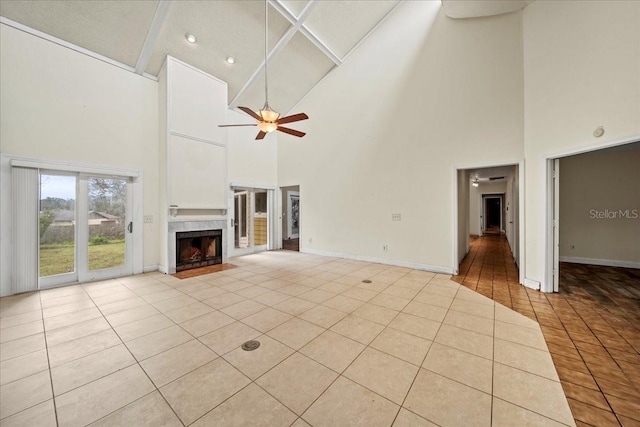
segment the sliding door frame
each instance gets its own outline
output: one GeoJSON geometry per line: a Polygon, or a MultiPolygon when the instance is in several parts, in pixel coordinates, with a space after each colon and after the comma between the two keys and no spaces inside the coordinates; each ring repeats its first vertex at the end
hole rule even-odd
{"type": "Polygon", "coordinates": [[[276,236],[277,232],[277,220],[279,213],[276,209],[276,186],[255,184],[231,182],[229,194],[228,228],[228,249],[229,257],[239,256],[271,250],[278,249],[276,236]],[[235,244],[234,223],[236,219],[235,204],[235,191],[247,191],[249,224],[248,230],[249,236],[249,248],[236,248],[235,244]],[[255,202],[255,191],[262,192],[266,191],[267,195],[267,244],[256,246],[254,239],[254,224],[255,202]]]}
{"type": "Polygon", "coordinates": [[[11,174],[13,167],[18,167],[47,170],[57,172],[85,173],[94,176],[108,176],[125,177],[130,179],[133,202],[132,211],[133,232],[131,237],[132,274],[138,274],[143,272],[143,175],[142,171],[137,170],[90,164],[78,163],[12,155],[1,153],[0,158],[0,195],[3,201],[8,201],[0,204],[0,233],[2,237],[0,241],[0,296],[10,295],[14,292],[11,285],[14,273],[12,265],[13,261],[12,247],[13,243],[12,226],[14,221],[11,205],[13,195],[11,174]]]}

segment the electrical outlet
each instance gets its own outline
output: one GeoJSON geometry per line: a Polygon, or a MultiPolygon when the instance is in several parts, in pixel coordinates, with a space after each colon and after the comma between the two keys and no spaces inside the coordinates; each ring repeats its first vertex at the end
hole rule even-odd
{"type": "Polygon", "coordinates": [[[383,245],[383,250],[384,252],[388,252],[388,245],[384,244],[386,245],[383,245]]]}
{"type": "Polygon", "coordinates": [[[145,215],[144,218],[144,223],[153,223],[153,216],[151,215],[145,215]]]}
{"type": "Polygon", "coordinates": [[[401,214],[399,213],[392,213],[392,221],[401,221],[401,214]]]}

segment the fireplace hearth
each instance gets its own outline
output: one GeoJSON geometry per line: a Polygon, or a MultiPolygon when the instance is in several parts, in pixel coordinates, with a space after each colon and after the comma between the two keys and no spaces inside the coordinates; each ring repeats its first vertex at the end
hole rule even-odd
{"type": "Polygon", "coordinates": [[[204,230],[198,231],[176,232],[176,272],[211,265],[223,263],[222,240],[222,230],[204,230]]]}

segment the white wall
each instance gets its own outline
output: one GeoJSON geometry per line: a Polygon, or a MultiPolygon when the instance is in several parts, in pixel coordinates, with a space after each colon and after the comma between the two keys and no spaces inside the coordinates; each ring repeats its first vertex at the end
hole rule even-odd
{"type": "Polygon", "coordinates": [[[452,20],[443,15],[439,1],[402,3],[386,21],[294,110],[306,112],[311,118],[299,126],[309,134],[301,139],[279,135],[278,176],[280,185],[300,184],[304,202],[301,206],[301,250],[322,253],[338,253],[390,262],[416,265],[443,271],[452,271],[457,265],[454,255],[454,229],[458,220],[453,213],[455,169],[474,164],[516,163],[522,158],[523,111],[522,29],[520,13],[470,20],[452,20]],[[401,213],[401,222],[391,222],[391,213],[401,213]],[[389,245],[389,252],[382,252],[385,244],[389,245]]]}
{"type": "Polygon", "coordinates": [[[523,28],[525,89],[524,104],[525,124],[524,133],[526,166],[525,170],[526,192],[526,278],[542,283],[542,289],[549,291],[553,288],[545,277],[545,261],[546,173],[546,158],[604,145],[611,142],[640,136],[640,1],[536,1],[526,7],[523,13],[523,28]],[[605,127],[606,134],[601,138],[592,137],[593,130],[601,125],[605,127]]]}
{"type": "Polygon", "coordinates": [[[157,82],[134,74],[5,25],[0,25],[0,61],[2,69],[0,76],[0,152],[11,155],[138,170],[143,172],[144,195],[143,206],[144,215],[153,215],[154,223],[144,225],[144,266],[155,266],[158,262],[158,110],[158,97],[157,82]]]}
{"type": "Polygon", "coordinates": [[[560,259],[571,262],[590,262],[606,265],[622,265],[640,267],[640,146],[635,151],[599,152],[567,157],[560,160],[560,259]],[[620,215],[621,209],[625,215],[620,215]]]}

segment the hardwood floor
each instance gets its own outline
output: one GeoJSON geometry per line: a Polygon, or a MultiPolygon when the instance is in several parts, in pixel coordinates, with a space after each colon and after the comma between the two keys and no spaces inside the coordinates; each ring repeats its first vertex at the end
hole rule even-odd
{"type": "Polygon", "coordinates": [[[286,250],[295,251],[299,251],[299,239],[284,239],[283,242],[283,249],[286,250]]]}
{"type": "Polygon", "coordinates": [[[505,238],[499,235],[487,235],[474,239],[471,243],[472,248],[460,266],[460,273],[453,280],[527,316],[539,322],[576,422],[577,426],[640,426],[640,270],[562,263],[560,269],[560,293],[548,294],[526,288],[518,284],[518,271],[505,238]]]}
{"type": "Polygon", "coordinates": [[[226,263],[227,264],[219,264],[208,266],[191,269],[181,271],[172,275],[175,277],[181,279],[186,279],[216,272],[220,271],[224,271],[230,269],[235,268],[235,265],[226,263]]]}

